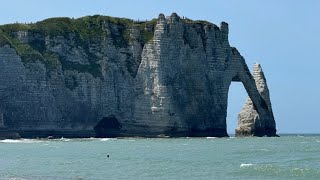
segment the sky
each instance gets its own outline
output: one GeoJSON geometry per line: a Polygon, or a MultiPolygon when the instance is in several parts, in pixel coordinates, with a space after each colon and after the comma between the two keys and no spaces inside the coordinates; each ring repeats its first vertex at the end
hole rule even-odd
{"type": "MultiPolygon", "coordinates": [[[[246,60],[248,65],[252,70],[254,62],[259,62],[262,66],[266,76],[275,118],[277,125],[278,133],[320,133],[320,119],[317,115],[320,110],[320,77],[318,73],[320,69],[320,1],[316,0],[301,1],[295,0],[270,0],[266,1],[248,0],[200,0],[196,1],[176,0],[95,0],[79,0],[75,1],[57,0],[12,0],[1,2],[0,11],[0,24],[19,22],[36,22],[51,17],[79,17],[98,14],[119,17],[124,17],[142,20],[156,18],[160,12],[168,16],[173,12],[195,20],[206,20],[218,25],[223,21],[229,23],[229,41],[231,45],[237,48],[246,60]]],[[[229,133],[233,133],[237,125],[237,116],[247,98],[247,94],[242,84],[234,82],[230,87],[227,123],[229,133]]]]}

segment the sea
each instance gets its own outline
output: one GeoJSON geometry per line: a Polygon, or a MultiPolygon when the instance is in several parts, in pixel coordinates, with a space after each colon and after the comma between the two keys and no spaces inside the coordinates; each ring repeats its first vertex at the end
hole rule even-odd
{"type": "Polygon", "coordinates": [[[68,180],[99,179],[196,179],[250,179],[254,180],[261,179],[304,179],[320,179],[320,135],[281,135],[281,137],[260,137],[238,138],[234,137],[226,138],[215,138],[211,137],[203,138],[126,138],[116,139],[101,138],[73,139],[38,139],[0,140],[0,179],[23,180],[47,180],[64,179],[68,180]]]}

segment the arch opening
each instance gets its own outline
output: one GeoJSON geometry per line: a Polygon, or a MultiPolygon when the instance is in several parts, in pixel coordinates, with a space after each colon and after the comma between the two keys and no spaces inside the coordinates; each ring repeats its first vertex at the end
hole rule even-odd
{"type": "Polygon", "coordinates": [[[227,116],[226,120],[227,132],[230,137],[235,136],[235,129],[237,128],[238,124],[238,115],[242,109],[243,105],[244,105],[246,100],[248,96],[247,91],[246,91],[242,82],[234,81],[233,80],[229,87],[228,96],[227,116]]]}

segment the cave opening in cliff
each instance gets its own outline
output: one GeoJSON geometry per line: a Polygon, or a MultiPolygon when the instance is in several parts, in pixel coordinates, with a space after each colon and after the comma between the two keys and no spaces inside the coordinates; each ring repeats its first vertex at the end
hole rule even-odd
{"type": "Polygon", "coordinates": [[[227,127],[227,131],[229,136],[234,136],[235,132],[236,127],[237,129],[238,123],[238,115],[240,112],[245,102],[248,95],[242,83],[240,82],[235,82],[233,81],[230,86],[229,88],[228,97],[227,120],[226,118],[227,127]]]}
{"type": "Polygon", "coordinates": [[[114,115],[111,115],[107,117],[103,117],[102,120],[100,120],[94,128],[95,133],[97,138],[111,138],[118,137],[120,133],[120,131],[122,127],[121,123],[118,120],[114,115]]]}

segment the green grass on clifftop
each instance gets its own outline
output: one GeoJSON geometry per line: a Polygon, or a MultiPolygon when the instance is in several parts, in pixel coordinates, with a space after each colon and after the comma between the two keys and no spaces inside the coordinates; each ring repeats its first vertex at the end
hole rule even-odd
{"type": "Polygon", "coordinates": [[[21,57],[24,63],[39,61],[44,63],[48,69],[55,69],[61,64],[63,69],[68,69],[77,70],[80,72],[89,72],[95,76],[99,76],[100,68],[97,64],[98,59],[89,52],[91,45],[98,45],[106,38],[110,38],[113,40],[113,44],[118,48],[127,48],[131,41],[133,40],[130,36],[131,29],[134,28],[140,30],[140,43],[143,45],[153,38],[153,30],[156,23],[156,19],[144,22],[136,22],[130,19],[124,18],[117,18],[106,16],[95,15],[93,16],[88,16],[76,19],[65,17],[48,19],[35,23],[25,24],[19,23],[3,25],[0,26],[0,46],[7,44],[15,48],[17,52],[21,57]],[[53,39],[57,37],[72,40],[75,47],[81,47],[90,57],[90,65],[81,65],[70,62],[66,62],[66,59],[55,53],[48,50],[46,39],[53,39]],[[18,33],[27,33],[27,39],[24,43],[21,37],[18,36],[18,33]]]}
{"type": "Polygon", "coordinates": [[[9,45],[12,46],[12,44],[9,39],[5,36],[3,31],[0,30],[0,47],[5,45],[9,45]]]}

